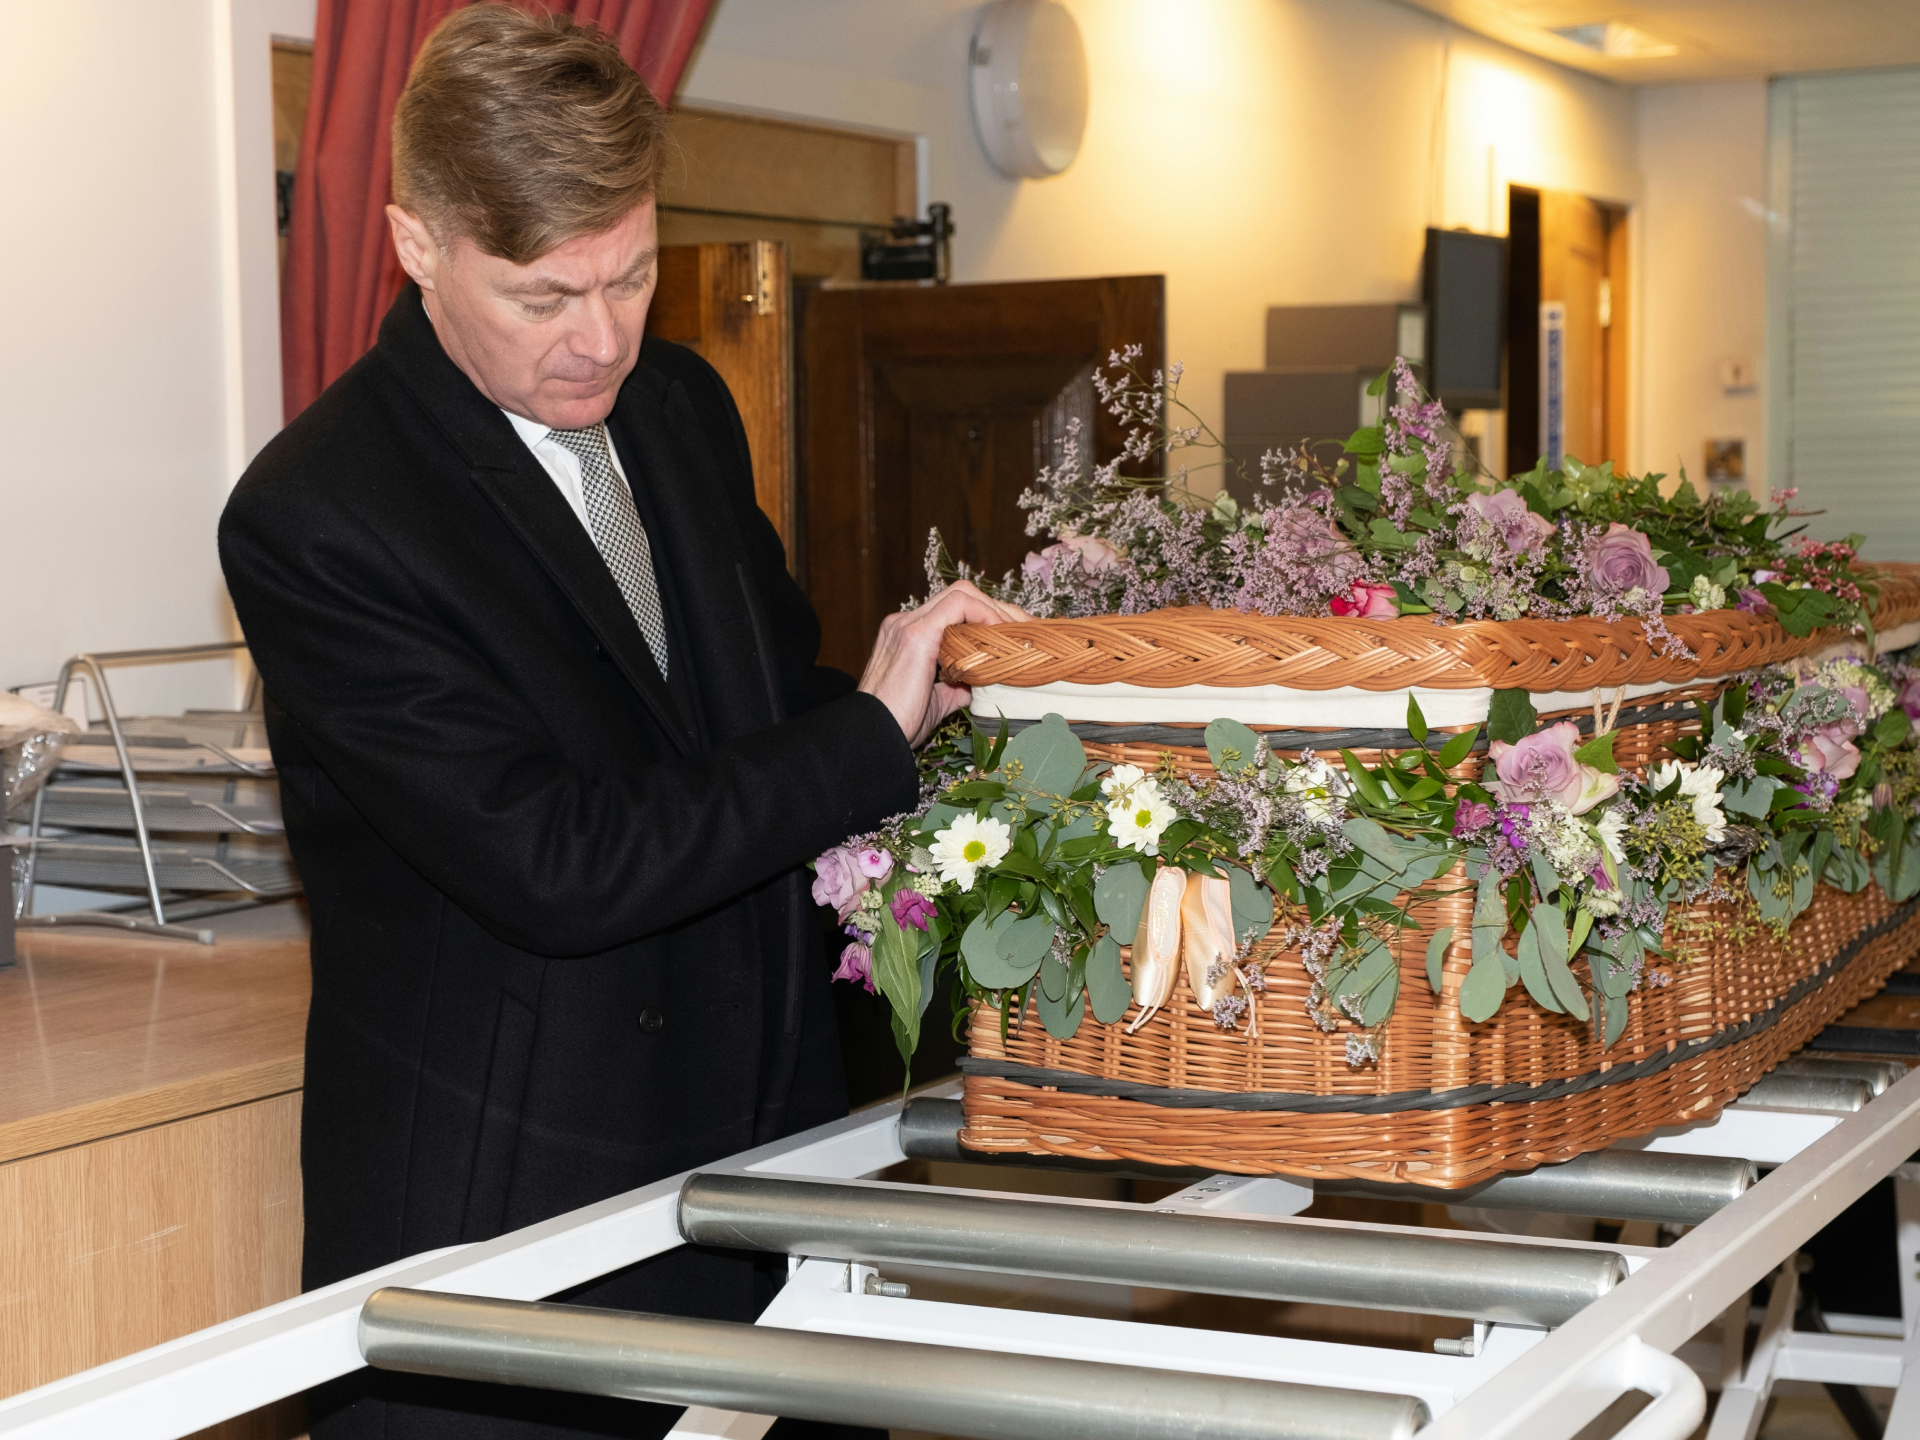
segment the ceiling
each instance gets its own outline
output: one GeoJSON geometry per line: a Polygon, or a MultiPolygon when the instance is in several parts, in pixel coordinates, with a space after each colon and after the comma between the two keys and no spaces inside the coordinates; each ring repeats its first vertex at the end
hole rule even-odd
{"type": "Polygon", "coordinates": [[[1628,85],[1768,76],[1778,74],[1920,63],[1920,0],[1637,0],[1612,5],[1596,0],[1407,0],[1411,4],[1527,52],[1628,85]],[[1607,24],[1626,25],[1674,51],[1660,56],[1607,55],[1553,33],[1556,29],[1607,24]]]}

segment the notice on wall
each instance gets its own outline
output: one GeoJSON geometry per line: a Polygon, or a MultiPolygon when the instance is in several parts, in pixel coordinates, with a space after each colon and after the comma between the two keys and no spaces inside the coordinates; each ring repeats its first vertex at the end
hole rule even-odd
{"type": "Polygon", "coordinates": [[[1540,367],[1539,383],[1541,448],[1549,469],[1558,469],[1563,464],[1565,401],[1565,338],[1566,308],[1564,302],[1541,303],[1539,345],[1540,367]]]}

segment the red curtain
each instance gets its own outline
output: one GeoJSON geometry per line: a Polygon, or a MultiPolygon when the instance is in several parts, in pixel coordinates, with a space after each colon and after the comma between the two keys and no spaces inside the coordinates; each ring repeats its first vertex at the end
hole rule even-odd
{"type": "MultiPolygon", "coordinates": [[[[470,0],[318,0],[312,86],[298,160],[281,301],[284,415],[293,418],[374,343],[381,318],[405,279],[392,250],[384,208],[391,196],[390,123],[417,48],[440,21],[470,0]]],[[[593,23],[617,39],[623,55],[662,100],[671,98],[714,0],[556,0],[546,7],[593,23]]]]}

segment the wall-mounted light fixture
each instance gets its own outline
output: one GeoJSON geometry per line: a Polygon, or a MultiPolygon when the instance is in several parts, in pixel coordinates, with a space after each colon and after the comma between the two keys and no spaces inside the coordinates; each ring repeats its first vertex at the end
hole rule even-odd
{"type": "Polygon", "coordinates": [[[996,169],[1012,178],[1042,178],[1063,172],[1077,156],[1085,129],[1089,84],[1085,52],[1075,19],[1057,0],[995,0],[984,8],[972,40],[970,59],[972,112],[983,149],[996,169]]]}

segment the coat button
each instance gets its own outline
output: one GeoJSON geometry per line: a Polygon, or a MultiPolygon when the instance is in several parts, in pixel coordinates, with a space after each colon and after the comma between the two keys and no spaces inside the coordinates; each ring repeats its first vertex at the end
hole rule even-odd
{"type": "Polygon", "coordinates": [[[664,1024],[664,1017],[658,1010],[649,1007],[642,1010],[637,1018],[637,1026],[643,1033],[650,1034],[658,1032],[664,1024]]]}

